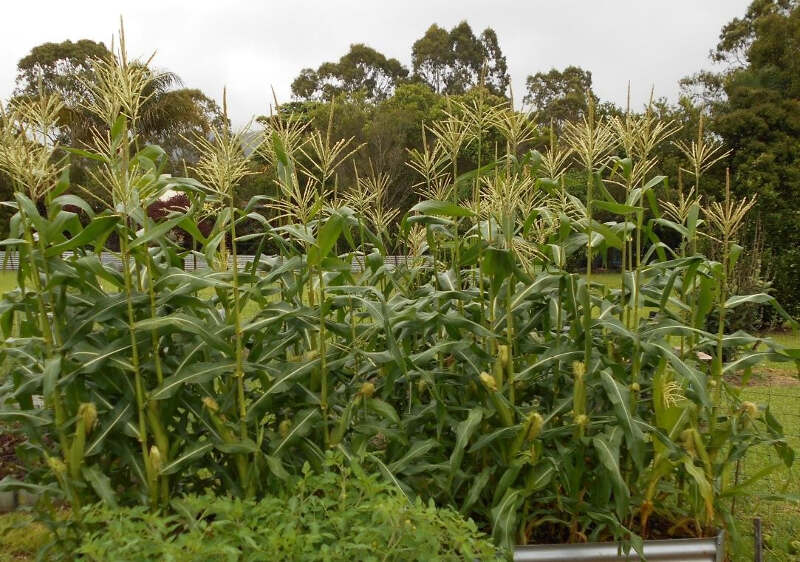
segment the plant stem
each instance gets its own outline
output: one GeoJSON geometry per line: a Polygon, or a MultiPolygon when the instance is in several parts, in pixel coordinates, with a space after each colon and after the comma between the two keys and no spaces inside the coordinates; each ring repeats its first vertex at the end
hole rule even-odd
{"type": "Polygon", "coordinates": [[[587,201],[586,205],[587,213],[587,233],[588,237],[586,255],[587,253],[586,268],[586,288],[584,298],[584,363],[588,369],[591,356],[592,345],[591,326],[592,319],[591,298],[592,248],[592,209],[593,187],[593,175],[591,166],[588,171],[587,182],[587,201]]]}
{"type": "Polygon", "coordinates": [[[127,217],[123,216],[124,225],[120,230],[120,250],[123,269],[124,284],[126,293],[127,316],[131,345],[131,358],[134,374],[134,383],[137,406],[139,437],[143,462],[148,475],[148,487],[153,478],[151,465],[149,461],[147,441],[147,428],[145,408],[145,391],[140,366],[139,350],[135,332],[135,315],[133,305],[133,291],[130,258],[128,243],[128,232],[127,217]]]}
{"type": "Polygon", "coordinates": [[[319,319],[319,339],[318,346],[320,358],[320,404],[323,420],[323,428],[324,442],[326,449],[330,444],[330,436],[328,424],[328,376],[326,358],[326,334],[324,308],[324,275],[321,265],[318,269],[318,279],[320,290],[319,319]]]}

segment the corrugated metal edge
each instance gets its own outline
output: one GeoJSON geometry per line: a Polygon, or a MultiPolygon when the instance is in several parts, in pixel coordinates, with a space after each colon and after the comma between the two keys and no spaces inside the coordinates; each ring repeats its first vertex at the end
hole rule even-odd
{"type": "MultiPolygon", "coordinates": [[[[514,549],[513,561],[518,562],[601,562],[634,561],[640,557],[633,551],[626,555],[618,543],[584,543],[582,544],[558,544],[519,546],[514,549]]],[[[644,541],[644,554],[649,562],[724,562],[724,530],[715,537],[699,539],[677,539],[644,541]]]]}

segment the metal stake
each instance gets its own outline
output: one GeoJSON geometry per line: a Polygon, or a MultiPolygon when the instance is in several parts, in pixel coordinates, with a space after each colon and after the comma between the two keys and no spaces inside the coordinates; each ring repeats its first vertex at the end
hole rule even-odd
{"type": "Polygon", "coordinates": [[[762,532],[761,519],[757,517],[753,519],[754,533],[754,562],[763,562],[762,553],[762,532]]]}

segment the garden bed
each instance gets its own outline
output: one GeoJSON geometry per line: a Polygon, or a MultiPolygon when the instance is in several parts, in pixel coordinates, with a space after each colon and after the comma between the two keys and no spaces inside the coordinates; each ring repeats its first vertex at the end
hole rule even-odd
{"type": "Polygon", "coordinates": [[[302,116],[279,113],[260,136],[223,127],[191,139],[199,155],[187,178],[165,174],[168,156],[161,148],[138,142],[138,112],[155,72],[120,54],[94,63],[88,110],[104,126],[89,149],[63,149],[90,163],[97,201],[86,202],[70,182],[69,166],[59,146],[35,141],[56,127],[61,101],[21,102],[2,115],[3,167],[15,181],[13,230],[2,245],[19,253],[19,287],[0,297],[0,332],[5,373],[0,417],[36,451],[24,483],[9,474],[1,487],[39,493],[43,509],[57,501],[70,505],[69,518],[50,518],[64,552],[117,552],[127,544],[155,551],[168,541],[178,554],[200,547],[194,538],[210,527],[224,548],[263,548],[252,536],[282,541],[272,524],[296,525],[309,548],[343,548],[348,554],[410,543],[396,558],[427,552],[419,539],[471,559],[470,547],[509,550],[517,543],[613,543],[641,551],[645,540],[664,537],[706,537],[723,526],[734,544],[742,544],[732,504],[747,501],[759,480],[791,469],[795,453],[768,401],[748,400],[737,382],[761,361],[795,362],[800,350],[733,329],[727,319],[742,305],[767,306],[786,314],[769,294],[732,295],[731,277],[742,248],[735,242],[753,199],[736,200],[727,184],[723,199],[701,207],[701,175],[720,148],[700,130],[696,144],[679,146],[694,170],[698,191],[666,203],[667,177],[653,175],[652,147],[676,133],[677,124],[659,122],[653,112],[601,120],[591,105],[584,120],[564,125],[562,139],[534,150],[539,125],[507,103],[488,106],[485,98],[455,101],[438,121],[424,125],[431,142],[408,154],[422,199],[399,219],[389,204],[386,177],[371,167],[350,186],[340,186],[336,170],[357,152],[346,138],[331,145],[329,131],[313,130],[302,116]],[[358,524],[340,524],[360,537],[341,545],[302,511],[322,500],[325,510],[353,506],[358,524]],[[485,115],[506,151],[483,154],[477,169],[458,172],[462,153],[481,147],[485,115]],[[274,192],[241,201],[236,188],[268,164],[274,192]],[[594,260],[612,250],[622,253],[623,272],[614,285],[591,271],[594,260]],[[248,527],[230,524],[275,502],[298,515],[248,527]],[[775,455],[773,465],[743,481],[736,478],[748,453],[766,450],[775,455]],[[357,509],[381,498],[410,509],[407,520],[370,520],[387,511],[357,509]],[[177,190],[187,203],[156,217],[149,210],[177,190]],[[565,173],[586,181],[583,200],[564,190],[565,173]],[[334,483],[329,493],[308,495],[303,486],[316,479],[334,483]],[[398,249],[410,259],[386,268],[386,257],[398,249]],[[705,238],[717,239],[714,258],[702,254],[705,238]],[[251,260],[239,259],[245,241],[258,249],[251,260]],[[186,271],[186,259],[196,257],[207,267],[186,271]],[[104,251],[114,253],[119,269],[101,258],[104,251]],[[206,513],[203,506],[218,502],[220,513],[206,513]],[[236,530],[252,535],[239,546],[236,530]],[[142,541],[125,542],[124,530],[142,541]]]}

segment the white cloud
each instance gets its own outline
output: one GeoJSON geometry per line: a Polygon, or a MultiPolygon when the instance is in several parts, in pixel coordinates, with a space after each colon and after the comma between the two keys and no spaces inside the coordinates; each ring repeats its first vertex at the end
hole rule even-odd
{"type": "Polygon", "coordinates": [[[196,87],[219,100],[224,85],[228,86],[230,111],[236,123],[242,124],[252,115],[267,111],[273,85],[281,101],[289,100],[291,81],[302,67],[315,67],[325,60],[335,60],[346,52],[350,43],[362,42],[409,65],[411,45],[434,22],[449,28],[466,18],[477,34],[487,26],[494,28],[507,59],[517,98],[521,99],[527,74],[574,64],[592,71],[596,91],[601,98],[623,104],[629,79],[635,106],[643,104],[653,84],[657,94],[676,99],[679,79],[709,65],[707,53],[716,43],[721,27],[734,17],[743,15],[750,0],[606,0],[450,1],[444,0],[368,1],[300,0],[292,2],[256,1],[189,1],[163,0],[139,3],[108,1],[67,2],[50,0],[9,3],[3,6],[4,27],[0,40],[0,98],[7,98],[13,88],[17,61],[42,42],[87,38],[109,43],[120,14],[124,15],[130,52],[144,57],[157,49],[156,65],[177,72],[189,87],[196,87]]]}

